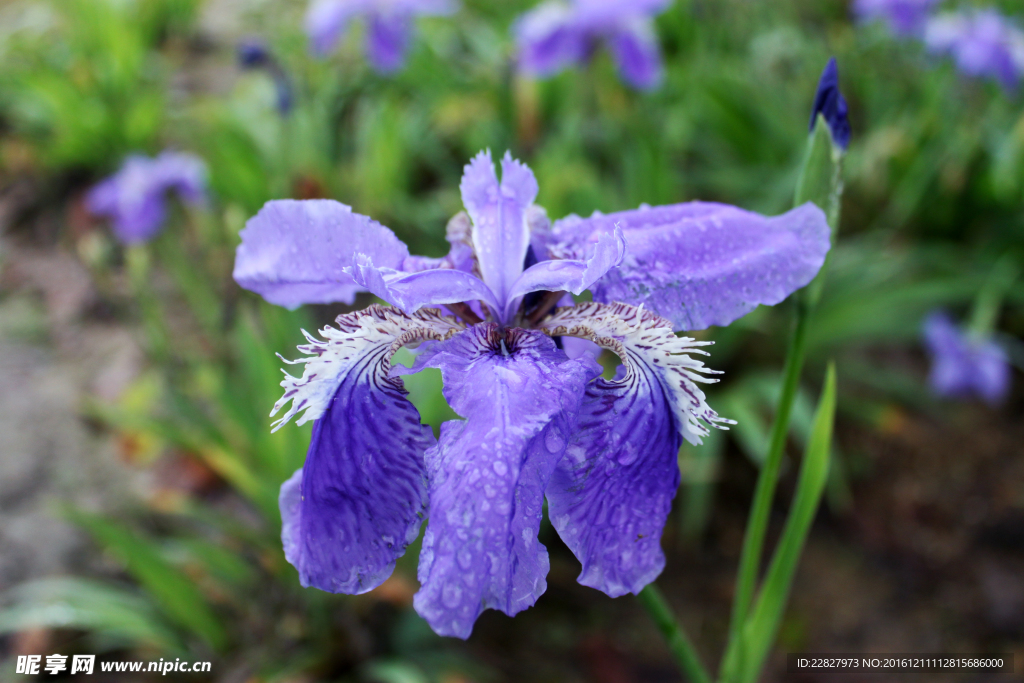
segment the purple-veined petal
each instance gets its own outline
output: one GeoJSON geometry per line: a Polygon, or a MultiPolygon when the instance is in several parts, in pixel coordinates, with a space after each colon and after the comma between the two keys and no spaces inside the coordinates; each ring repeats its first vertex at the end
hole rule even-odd
{"type": "Polygon", "coordinates": [[[587,303],[559,310],[542,324],[550,334],[583,337],[617,353],[624,364],[614,380],[597,379],[589,385],[575,432],[546,490],[550,518],[557,532],[584,566],[578,581],[615,597],[638,592],[662,571],[665,561],[660,545],[661,534],[679,483],[677,456],[682,437],[699,444],[710,426],[720,428],[731,421],[721,418],[709,407],[697,383],[718,381],[703,376],[711,371],[689,356],[708,343],[674,335],[670,322],[640,308],[619,304],[587,303]]]}
{"type": "Polygon", "coordinates": [[[290,411],[275,424],[275,430],[301,410],[301,420],[317,420],[304,467],[283,485],[279,498],[283,523],[282,536],[286,557],[297,569],[303,586],[356,595],[375,588],[392,573],[395,561],[418,534],[427,498],[423,453],[435,443],[431,429],[420,423],[418,412],[408,400],[401,380],[389,376],[391,356],[404,342],[445,338],[461,326],[432,312],[412,317],[377,305],[366,310],[338,317],[337,328],[323,328],[323,342],[308,336],[310,344],[299,349],[310,356],[295,362],[305,364],[303,378],[287,376],[282,385],[287,391],[274,408],[275,414],[287,401],[293,401],[290,411]]]}
{"type": "Polygon", "coordinates": [[[571,65],[583,63],[587,55],[587,37],[574,20],[574,14],[570,7],[560,2],[547,2],[536,7],[519,18],[513,28],[517,49],[518,68],[525,74],[542,77],[550,76],[571,65]]]}
{"type": "Polygon", "coordinates": [[[358,255],[354,265],[346,270],[358,285],[407,312],[411,313],[425,306],[437,305],[479,300],[485,303],[495,311],[499,310],[497,299],[485,283],[474,275],[463,271],[447,269],[428,270],[412,273],[407,273],[388,268],[378,268],[366,255],[358,255]]]}
{"type": "Polygon", "coordinates": [[[589,288],[609,271],[621,263],[626,249],[626,244],[620,229],[615,228],[613,233],[605,233],[600,236],[591,256],[588,260],[550,260],[538,262],[522,273],[512,285],[504,314],[505,319],[509,319],[514,313],[524,295],[537,291],[566,291],[577,295],[589,288]]]}
{"type": "Polygon", "coordinates": [[[366,41],[367,57],[374,68],[383,73],[391,73],[397,71],[403,65],[406,53],[412,37],[413,21],[410,14],[382,11],[369,14],[366,41]]]}
{"type": "Polygon", "coordinates": [[[810,282],[824,263],[831,236],[823,211],[809,203],[772,218],[723,204],[694,202],[581,218],[572,216],[555,223],[547,250],[555,257],[578,258],[589,244],[618,225],[622,230],[628,246],[623,262],[590,288],[595,301],[641,304],[670,320],[677,329],[698,330],[713,325],[725,326],[760,305],[774,305],[810,282]]]}
{"type": "Polygon", "coordinates": [[[652,21],[644,17],[638,17],[622,23],[608,38],[608,44],[622,79],[637,89],[646,90],[653,89],[659,85],[663,76],[662,62],[660,48],[652,21]]]}
{"type": "Polygon", "coordinates": [[[537,537],[542,514],[544,491],[556,463],[562,458],[586,383],[600,371],[593,359],[569,360],[541,332],[516,329],[500,331],[495,324],[479,324],[445,342],[430,345],[416,366],[441,368],[445,395],[453,409],[466,420],[443,423],[439,443],[426,454],[430,492],[429,519],[420,559],[419,576],[422,587],[414,598],[414,606],[438,634],[467,638],[479,613],[491,607],[511,616],[531,606],[545,590],[549,556],[537,537]]]}
{"type": "Polygon", "coordinates": [[[311,303],[351,302],[360,288],[344,270],[354,265],[357,254],[368,256],[378,267],[399,268],[409,255],[407,247],[387,228],[367,217],[353,212],[350,207],[332,200],[275,200],[267,203],[247,224],[240,234],[242,241],[237,250],[234,277],[239,285],[259,294],[271,303],[288,307],[311,303]]]}
{"type": "MultiPolygon", "coordinates": [[[[528,214],[538,191],[537,181],[528,167],[512,158],[509,152],[502,159],[502,178],[499,184],[489,150],[477,155],[466,167],[460,186],[463,202],[472,221],[472,240],[483,281],[491,288],[501,306],[506,302],[512,285],[523,269],[523,264],[530,241],[528,214]]],[[[499,308],[494,314],[501,316],[503,311],[499,308]]]]}

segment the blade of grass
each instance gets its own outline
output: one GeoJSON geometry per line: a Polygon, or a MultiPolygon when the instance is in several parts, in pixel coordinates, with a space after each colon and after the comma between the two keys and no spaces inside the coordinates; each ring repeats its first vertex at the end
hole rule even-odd
{"type": "Polygon", "coordinates": [[[774,643],[788,598],[799,559],[812,523],[821,500],[828,477],[830,452],[836,403],[836,375],[834,365],[830,363],[800,472],[793,503],[781,537],[771,562],[761,591],[751,614],[744,624],[738,641],[732,653],[726,656],[729,666],[723,672],[723,680],[750,683],[757,680],[769,651],[774,643]]]}

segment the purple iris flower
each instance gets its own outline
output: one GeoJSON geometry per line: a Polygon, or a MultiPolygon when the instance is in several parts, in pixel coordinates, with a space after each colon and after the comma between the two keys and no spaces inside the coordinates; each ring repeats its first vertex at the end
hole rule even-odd
{"type": "Polygon", "coordinates": [[[672,0],[573,0],[568,4],[559,0],[550,0],[521,16],[513,28],[517,44],[519,68],[525,73],[541,77],[551,76],[571,65],[581,65],[589,60],[599,42],[604,41],[610,50],[623,80],[639,89],[652,89],[660,83],[663,75],[661,56],[652,18],[667,8],[672,0]]]}
{"type": "Polygon", "coordinates": [[[130,156],[118,172],[97,184],[88,193],[85,204],[91,213],[111,219],[115,236],[126,245],[148,241],[158,233],[166,217],[166,194],[172,191],[188,204],[199,204],[205,199],[206,167],[202,160],[192,154],[170,151],[165,151],[154,158],[137,155],[130,156]]]}
{"type": "Polygon", "coordinates": [[[828,62],[821,76],[813,104],[810,122],[810,131],[813,133],[819,114],[823,115],[830,129],[833,141],[844,151],[848,148],[851,132],[848,116],[848,105],[839,88],[839,80],[837,64],[834,56],[828,62]]]}
{"type": "Polygon", "coordinates": [[[715,381],[696,355],[706,344],[673,332],[728,324],[761,304],[774,305],[815,277],[830,246],[824,213],[810,203],[772,219],[723,204],[695,202],[550,222],[534,201],[539,189],[531,169],[505,154],[499,179],[489,152],[482,152],[466,166],[460,189],[465,209],[449,223],[450,254],[440,259],[415,258],[388,228],[332,200],[271,201],[243,229],[233,276],[240,285],[281,306],[348,300],[362,288],[393,304],[343,315],[302,348],[303,377],[286,376],[273,414],[292,402],[275,429],[301,413],[298,422],[316,420],[305,464],[282,487],[280,497],[286,558],[298,569],[302,584],[331,592],[364,593],[383,583],[427,517],[414,606],[438,634],[467,638],[479,613],[491,607],[512,615],[531,606],[545,590],[549,559],[537,536],[546,497],[551,523],[584,567],[578,581],[613,596],[639,591],[662,571],[665,560],[659,540],[680,479],[676,458],[682,439],[699,444],[710,428],[729,423],[709,407],[698,384],[715,381]],[[445,422],[437,440],[408,400],[399,376],[425,368],[441,369],[446,400],[463,419],[445,422]],[[571,358],[555,343],[558,338],[578,338],[614,352],[623,362],[615,379],[604,380],[592,355],[577,347],[571,358]],[[412,369],[390,366],[393,353],[408,344],[423,344],[412,369]],[[575,305],[567,295],[588,289],[594,301],[575,305]]]}
{"type": "Polygon", "coordinates": [[[367,23],[366,54],[374,68],[383,73],[394,72],[402,66],[411,38],[413,21],[416,16],[427,15],[444,15],[454,13],[458,7],[456,0],[313,0],[307,10],[305,25],[312,52],[323,57],[333,50],[353,18],[364,17],[367,23]]]}
{"type": "Polygon", "coordinates": [[[932,8],[937,4],[938,0],[855,0],[853,7],[854,12],[862,21],[880,20],[884,21],[892,32],[897,35],[906,37],[920,34],[932,8]]]}
{"type": "Polygon", "coordinates": [[[961,72],[974,77],[989,77],[997,80],[1007,89],[1014,89],[1024,75],[1024,31],[994,9],[945,13],[928,20],[925,31],[925,43],[931,51],[951,54],[961,72]]]}
{"type": "Polygon", "coordinates": [[[925,344],[932,361],[929,382],[932,389],[937,395],[954,398],[977,396],[995,406],[1005,400],[1010,388],[1011,370],[1006,353],[996,342],[986,338],[974,338],[960,330],[944,312],[938,311],[931,314],[925,321],[923,330],[925,344]]]}

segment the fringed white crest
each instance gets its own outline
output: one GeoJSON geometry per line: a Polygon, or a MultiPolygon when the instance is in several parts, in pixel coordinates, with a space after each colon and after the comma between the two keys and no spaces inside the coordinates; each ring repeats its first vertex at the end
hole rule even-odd
{"type": "Polygon", "coordinates": [[[390,383],[401,388],[401,380],[389,377],[391,357],[405,344],[428,340],[443,340],[464,329],[464,325],[453,318],[443,315],[436,309],[422,309],[410,315],[396,308],[372,305],[364,310],[339,316],[336,321],[337,327],[327,326],[320,330],[321,340],[302,330],[309,343],[297,349],[309,356],[295,360],[280,359],[289,365],[301,364],[305,366],[301,378],[293,377],[283,370],[285,377],[281,384],[285,391],[282,397],[276,402],[270,415],[274,416],[291,400],[291,405],[287,412],[271,426],[275,432],[300,412],[296,425],[318,419],[326,410],[343,378],[351,371],[372,372],[376,383],[390,383]]]}
{"type": "Polygon", "coordinates": [[[701,361],[691,358],[689,354],[709,355],[699,347],[713,344],[675,335],[670,321],[642,308],[620,303],[584,303],[571,307],[558,309],[541,323],[541,328],[552,336],[572,336],[588,339],[618,355],[626,366],[626,374],[620,381],[629,384],[635,383],[637,372],[650,372],[655,376],[669,398],[680,434],[690,443],[700,444],[709,431],[709,427],[724,429],[735,421],[720,417],[708,404],[697,383],[713,383],[719,381],[704,375],[721,373],[705,367],[701,361]]]}

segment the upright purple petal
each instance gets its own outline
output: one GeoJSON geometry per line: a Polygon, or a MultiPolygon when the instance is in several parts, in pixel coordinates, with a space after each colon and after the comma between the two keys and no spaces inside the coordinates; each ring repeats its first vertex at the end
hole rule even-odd
{"type": "Polygon", "coordinates": [[[610,50],[623,80],[637,89],[649,90],[658,86],[662,80],[663,72],[660,48],[652,21],[645,17],[637,17],[625,22],[609,35],[608,42],[610,50]]]}
{"type": "Polygon", "coordinates": [[[283,522],[282,539],[287,560],[297,568],[302,585],[337,593],[359,594],[375,588],[391,574],[396,560],[417,536],[426,505],[426,485],[423,453],[436,442],[429,427],[421,424],[416,410],[408,400],[400,379],[390,378],[390,359],[396,345],[410,340],[441,339],[458,329],[457,324],[432,314],[412,317],[376,305],[364,311],[339,316],[336,327],[322,330],[323,342],[310,337],[310,344],[299,349],[311,356],[296,362],[305,363],[303,378],[286,377],[282,385],[286,390],[275,411],[291,400],[292,408],[276,423],[278,427],[300,411],[305,411],[300,421],[316,419],[307,459],[302,469],[281,487],[280,503],[283,522]]]}
{"type": "Polygon", "coordinates": [[[413,21],[409,14],[380,11],[369,14],[367,30],[366,45],[367,57],[374,68],[383,73],[393,73],[402,67],[412,37],[413,21]]]}
{"type": "Polygon", "coordinates": [[[606,32],[615,29],[624,21],[639,17],[653,17],[663,12],[672,4],[672,0],[573,0],[573,5],[578,22],[592,30],[600,32],[606,32]]]}
{"type": "Polygon", "coordinates": [[[676,456],[682,439],[698,444],[711,426],[722,428],[725,421],[710,408],[696,383],[717,381],[703,376],[711,371],[689,356],[706,344],[674,335],[670,322],[647,311],[620,304],[610,305],[590,303],[560,310],[543,324],[549,333],[587,338],[617,353],[624,365],[614,380],[598,379],[588,385],[577,428],[546,492],[552,525],[584,566],[578,581],[614,597],[639,591],[658,576],[666,563],[659,540],[680,480],[676,456]]]}
{"type": "Polygon", "coordinates": [[[577,65],[584,62],[588,53],[586,32],[577,25],[570,7],[560,2],[545,2],[519,18],[513,28],[516,45],[518,67],[523,73],[533,76],[545,77],[553,75],[570,65],[577,65]]]}
{"type": "Polygon", "coordinates": [[[356,16],[365,12],[372,4],[371,0],[313,0],[309,6],[305,18],[305,29],[310,42],[310,51],[317,56],[325,56],[335,49],[350,20],[356,16]]]}
{"type": "MultiPolygon", "coordinates": [[[[500,305],[507,301],[513,283],[523,270],[523,263],[530,243],[529,210],[538,192],[537,182],[530,168],[513,159],[508,152],[502,160],[502,179],[499,183],[489,151],[479,153],[466,167],[460,187],[464,204],[473,224],[472,239],[483,280],[495,294],[500,305]]],[[[504,311],[498,310],[494,315],[501,316],[504,311]]]]}
{"type": "Polygon", "coordinates": [[[427,349],[417,367],[439,367],[444,378],[444,393],[453,409],[466,420],[443,423],[439,443],[426,454],[430,490],[429,521],[420,558],[419,577],[422,587],[413,600],[416,609],[438,634],[468,638],[478,615],[489,607],[512,615],[531,606],[545,590],[549,555],[537,539],[542,513],[544,492],[556,463],[562,458],[586,383],[600,371],[592,359],[570,360],[541,332],[518,329],[499,330],[495,324],[483,324],[427,349]]]}
{"type": "Polygon", "coordinates": [[[237,250],[234,277],[240,286],[260,294],[269,302],[286,307],[295,307],[306,303],[352,302],[360,288],[344,269],[354,266],[358,254],[370,258],[377,267],[398,268],[409,255],[407,247],[387,228],[365,216],[352,212],[351,207],[331,200],[275,200],[267,203],[240,234],[242,241],[237,250]]]}
{"type": "Polygon", "coordinates": [[[677,329],[698,330],[713,325],[725,326],[760,305],[774,305],[810,282],[820,269],[829,248],[830,231],[823,212],[810,202],[783,215],[771,218],[723,204],[694,202],[581,218],[572,216],[555,223],[547,250],[554,256],[577,259],[589,245],[619,225],[625,237],[627,249],[624,261],[590,288],[595,301],[640,304],[670,320],[677,329]]]}

